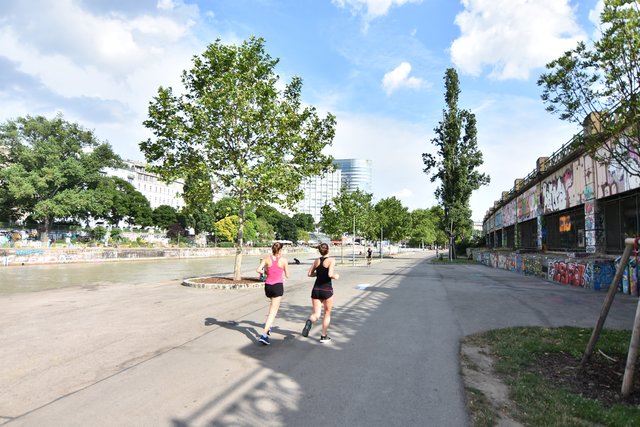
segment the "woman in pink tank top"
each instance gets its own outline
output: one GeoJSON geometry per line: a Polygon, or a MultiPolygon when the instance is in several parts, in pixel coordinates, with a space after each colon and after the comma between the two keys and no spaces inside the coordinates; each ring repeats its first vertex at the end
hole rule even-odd
{"type": "Polygon", "coordinates": [[[289,278],[288,263],[287,259],[281,256],[281,252],[283,245],[279,242],[272,244],[272,255],[269,255],[264,258],[257,269],[257,273],[262,274],[266,271],[265,288],[265,294],[270,300],[269,312],[264,327],[263,332],[258,341],[268,346],[270,343],[270,330],[277,314],[282,296],[284,292],[284,277],[289,278]]]}

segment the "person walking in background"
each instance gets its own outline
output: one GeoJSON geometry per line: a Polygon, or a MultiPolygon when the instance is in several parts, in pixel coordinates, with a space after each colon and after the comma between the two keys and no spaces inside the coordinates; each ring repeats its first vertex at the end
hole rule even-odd
{"type": "Polygon", "coordinates": [[[367,262],[367,266],[369,266],[371,265],[372,257],[372,249],[370,246],[367,251],[367,256],[366,254],[367,262]]]}
{"type": "Polygon", "coordinates": [[[270,345],[270,330],[277,314],[284,291],[284,279],[289,277],[288,263],[287,259],[281,256],[281,252],[283,245],[279,242],[275,242],[272,246],[272,254],[264,257],[256,271],[262,275],[266,270],[265,288],[265,294],[270,300],[269,312],[264,327],[263,332],[258,341],[265,345],[270,345]]]}
{"type": "Polygon", "coordinates": [[[313,289],[311,295],[313,312],[306,321],[302,333],[303,337],[307,337],[311,328],[313,323],[320,318],[322,307],[324,307],[324,312],[320,342],[324,343],[328,342],[332,339],[328,336],[328,330],[331,318],[331,312],[333,301],[333,294],[332,279],[338,280],[340,274],[334,273],[335,260],[328,257],[329,247],[326,243],[321,243],[318,248],[321,256],[315,260],[308,272],[308,277],[316,277],[313,289]]]}

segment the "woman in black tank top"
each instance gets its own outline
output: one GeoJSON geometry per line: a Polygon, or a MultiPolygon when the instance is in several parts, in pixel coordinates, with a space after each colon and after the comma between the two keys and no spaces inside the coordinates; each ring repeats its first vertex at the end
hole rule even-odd
{"type": "Polygon", "coordinates": [[[339,275],[334,272],[335,260],[327,256],[329,249],[328,245],[323,243],[318,247],[321,257],[314,261],[308,272],[308,277],[316,277],[313,289],[311,294],[313,311],[306,322],[302,332],[303,337],[307,337],[311,328],[313,323],[320,318],[322,309],[324,306],[324,312],[320,342],[325,343],[331,340],[327,333],[330,323],[333,300],[333,294],[332,279],[338,280],[339,275]]]}

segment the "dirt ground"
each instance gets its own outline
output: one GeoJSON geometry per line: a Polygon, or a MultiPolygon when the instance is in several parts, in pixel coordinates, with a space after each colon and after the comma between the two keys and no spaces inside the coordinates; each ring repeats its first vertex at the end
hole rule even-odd
{"type": "MultiPolygon", "coordinates": [[[[636,406],[640,404],[639,364],[636,368],[635,381],[629,398],[623,401],[621,394],[621,388],[626,362],[626,354],[620,355],[609,355],[596,351],[586,365],[584,370],[580,370],[580,359],[566,353],[549,353],[541,355],[528,370],[545,378],[557,387],[566,389],[590,399],[598,400],[606,406],[616,403],[621,403],[636,406]]],[[[461,347],[461,359],[462,371],[465,387],[471,387],[481,391],[496,413],[498,418],[498,426],[520,426],[520,424],[509,417],[509,413],[515,406],[509,398],[509,391],[506,385],[498,378],[493,369],[494,361],[488,348],[463,343],[461,347]]]]}

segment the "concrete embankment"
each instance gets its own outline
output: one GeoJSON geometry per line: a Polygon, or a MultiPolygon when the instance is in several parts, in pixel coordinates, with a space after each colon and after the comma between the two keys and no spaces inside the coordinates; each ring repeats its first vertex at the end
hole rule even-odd
{"type": "MultiPolygon", "coordinates": [[[[146,259],[171,259],[234,256],[235,248],[130,248],[102,247],[90,248],[42,248],[0,249],[0,266],[13,266],[72,263],[87,262],[91,263],[100,262],[127,261],[146,259]]],[[[244,248],[243,255],[260,255],[267,252],[269,248],[244,248]]],[[[301,253],[304,249],[295,251],[301,253]]]]}

